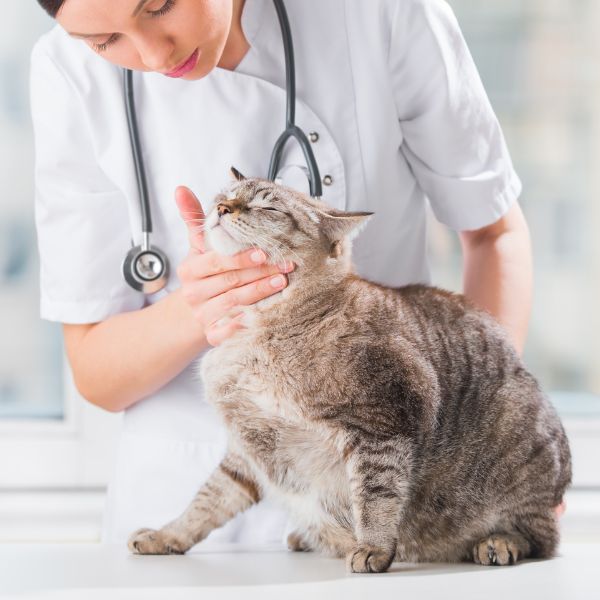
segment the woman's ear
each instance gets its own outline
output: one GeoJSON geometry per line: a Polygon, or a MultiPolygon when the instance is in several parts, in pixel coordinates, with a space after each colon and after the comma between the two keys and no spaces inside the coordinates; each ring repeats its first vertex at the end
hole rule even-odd
{"type": "Polygon", "coordinates": [[[245,179],[246,179],[245,176],[240,173],[235,167],[231,166],[230,169],[232,175],[237,181],[241,181],[245,179]]]}

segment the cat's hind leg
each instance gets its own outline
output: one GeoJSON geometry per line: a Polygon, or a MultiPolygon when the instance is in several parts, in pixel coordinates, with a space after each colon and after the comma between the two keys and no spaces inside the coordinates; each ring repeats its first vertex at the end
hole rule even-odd
{"type": "Polygon", "coordinates": [[[350,527],[346,527],[333,520],[328,520],[314,524],[302,530],[297,530],[291,533],[287,539],[288,548],[293,551],[304,552],[317,550],[329,556],[340,558],[346,557],[356,546],[356,539],[350,527]]]}
{"type": "Polygon", "coordinates": [[[559,526],[553,509],[548,509],[542,513],[522,514],[513,519],[510,527],[501,527],[511,533],[495,533],[485,537],[476,542],[472,551],[472,558],[477,563],[485,565],[510,565],[526,558],[549,558],[554,555],[559,541],[559,526]]]}
{"type": "Polygon", "coordinates": [[[486,565],[496,565],[501,566],[515,564],[518,560],[528,557],[531,549],[531,546],[525,537],[519,534],[513,534],[497,533],[482,539],[475,544],[472,551],[472,557],[475,563],[486,565]]]}
{"type": "Polygon", "coordinates": [[[300,531],[294,531],[287,536],[287,545],[289,550],[296,552],[306,552],[313,551],[313,548],[310,544],[305,538],[300,531]]]}
{"type": "Polygon", "coordinates": [[[558,519],[554,507],[550,507],[542,512],[538,512],[519,515],[515,522],[515,528],[521,534],[530,542],[531,546],[530,556],[533,558],[550,558],[555,555],[560,539],[560,528],[558,519]]]}
{"type": "Polygon", "coordinates": [[[127,547],[135,554],[182,554],[206,537],[211,531],[223,525],[237,514],[260,500],[261,495],[258,487],[246,462],[236,454],[228,453],[211,476],[201,488],[183,514],[160,529],[139,529],[130,536],[127,547]]]}

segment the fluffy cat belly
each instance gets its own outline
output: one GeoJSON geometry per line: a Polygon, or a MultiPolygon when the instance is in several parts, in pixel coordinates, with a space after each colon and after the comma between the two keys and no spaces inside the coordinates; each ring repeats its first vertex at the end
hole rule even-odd
{"type": "MultiPolygon", "coordinates": [[[[253,465],[264,488],[289,505],[317,504],[324,509],[330,505],[349,504],[350,488],[347,474],[341,456],[329,440],[324,439],[320,433],[286,422],[286,426],[279,429],[277,444],[272,448],[267,456],[253,456],[248,459],[253,465]],[[273,470],[273,465],[281,466],[281,470],[273,470]]],[[[235,438],[234,444],[244,452],[249,450],[246,440],[234,434],[235,438]]],[[[251,433],[251,438],[262,434],[258,428],[251,433]]]]}
{"type": "Polygon", "coordinates": [[[348,478],[343,467],[335,469],[331,467],[318,482],[314,473],[293,474],[298,481],[303,476],[307,484],[302,491],[287,489],[265,478],[263,488],[267,496],[282,506],[288,511],[295,530],[294,535],[302,541],[303,549],[317,550],[336,557],[344,557],[356,544],[348,478]]]}

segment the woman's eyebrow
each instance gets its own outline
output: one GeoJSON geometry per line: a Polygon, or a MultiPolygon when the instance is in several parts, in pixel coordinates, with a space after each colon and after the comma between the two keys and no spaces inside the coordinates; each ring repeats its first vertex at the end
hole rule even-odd
{"type": "MultiPolygon", "coordinates": [[[[87,34],[72,32],[68,32],[70,36],[77,37],[85,38],[96,37],[100,37],[110,35],[112,34],[107,33],[103,33],[87,34]]],[[[140,0],[133,12],[131,16],[135,18],[149,0],[140,0]]]]}

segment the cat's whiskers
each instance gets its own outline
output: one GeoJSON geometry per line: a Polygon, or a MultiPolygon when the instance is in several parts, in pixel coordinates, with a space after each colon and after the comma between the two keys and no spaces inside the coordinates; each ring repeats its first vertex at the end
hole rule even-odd
{"type": "MultiPolygon", "coordinates": [[[[248,224],[242,221],[236,221],[231,223],[231,227],[237,232],[245,243],[250,243],[253,247],[256,245],[253,238],[248,234],[247,230],[252,228],[248,224]]],[[[262,248],[268,255],[268,240],[265,238],[261,239],[258,239],[258,242],[263,244],[267,247],[262,248]]],[[[254,236],[254,238],[261,237],[259,236],[254,236]]]]}
{"type": "Polygon", "coordinates": [[[255,245],[254,239],[256,240],[261,248],[267,253],[268,257],[277,263],[284,262],[283,253],[265,237],[255,233],[252,237],[241,228],[238,227],[237,229],[248,243],[255,245]]]}
{"type": "Polygon", "coordinates": [[[292,255],[292,259],[293,258],[297,259],[294,261],[299,265],[303,264],[304,260],[292,249],[288,247],[282,246],[284,245],[280,243],[275,240],[271,240],[273,244],[279,244],[279,247],[284,249],[284,250],[292,255]]]}
{"type": "Polygon", "coordinates": [[[290,259],[284,259],[284,253],[289,256],[291,253],[293,261],[298,265],[302,265],[305,261],[294,250],[286,246],[282,243],[258,232],[255,227],[245,221],[240,219],[228,221],[228,226],[236,232],[241,238],[241,242],[250,244],[253,247],[258,247],[266,252],[270,261],[279,264],[290,262],[290,259]]]}
{"type": "Polygon", "coordinates": [[[295,252],[291,249],[286,247],[282,244],[273,239],[269,239],[254,231],[251,233],[263,243],[267,244],[273,248],[277,255],[275,258],[276,262],[279,263],[289,262],[284,257],[283,251],[291,253],[296,260],[296,264],[302,264],[303,262],[302,258],[295,252]]]}
{"type": "Polygon", "coordinates": [[[281,261],[278,260],[277,262],[285,262],[285,259],[283,257],[283,250],[287,253],[291,253],[296,260],[296,264],[302,264],[303,260],[295,251],[288,247],[286,247],[281,243],[275,240],[267,238],[261,234],[258,233],[252,226],[248,225],[248,228],[252,230],[252,235],[260,241],[274,247],[275,250],[278,251],[278,255],[281,257],[281,261]]]}
{"type": "Polygon", "coordinates": [[[265,236],[258,233],[249,225],[244,223],[244,224],[251,232],[250,234],[244,231],[243,235],[249,243],[254,244],[255,239],[265,252],[270,255],[271,261],[277,263],[277,264],[286,262],[282,250],[276,244],[274,240],[270,240],[265,236]]]}

